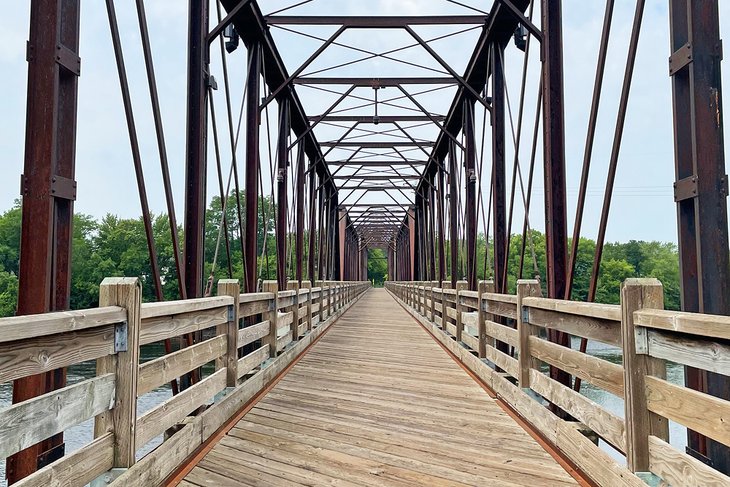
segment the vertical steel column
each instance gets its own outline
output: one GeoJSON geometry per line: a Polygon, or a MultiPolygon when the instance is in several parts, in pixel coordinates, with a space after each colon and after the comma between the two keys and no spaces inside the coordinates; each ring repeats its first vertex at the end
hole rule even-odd
{"type": "MultiPolygon", "coordinates": [[[[72,235],[73,203],[76,191],[75,172],[75,155],[78,77],[80,73],[79,42],[79,0],[38,0],[31,3],[28,51],[28,81],[24,173],[22,177],[22,216],[17,315],[21,315],[68,309],[70,290],[70,251],[72,235]]],[[[60,434],[7,458],[7,482],[14,483],[64,454],[63,434],[60,434]]],[[[65,368],[48,373],[16,380],[13,385],[13,404],[64,386],[66,381],[65,368]]]]}
{"type": "Polygon", "coordinates": [[[347,264],[346,253],[348,245],[347,214],[345,210],[338,210],[338,224],[339,230],[338,234],[339,238],[338,246],[339,266],[339,271],[338,278],[342,281],[346,280],[347,273],[346,272],[347,264]]]}
{"type": "Polygon", "coordinates": [[[258,217],[258,186],[260,162],[259,147],[259,128],[260,122],[259,109],[261,57],[261,46],[257,43],[253,43],[249,48],[248,54],[249,58],[248,62],[249,68],[246,92],[246,157],[245,193],[246,199],[245,219],[244,266],[244,292],[254,292],[256,288],[257,265],[258,217]]]}
{"type": "Polygon", "coordinates": [[[408,272],[408,280],[415,281],[416,249],[416,242],[415,213],[414,208],[410,208],[407,215],[408,223],[408,264],[409,265],[408,272]]]}
{"type": "Polygon", "coordinates": [[[437,200],[437,219],[438,233],[437,237],[438,241],[438,249],[439,269],[437,277],[438,282],[442,282],[446,277],[446,266],[445,243],[444,237],[445,233],[444,202],[444,197],[447,193],[444,173],[442,169],[438,167],[437,171],[438,181],[438,190],[439,192],[437,200]]]}
{"type": "MultiPolygon", "coordinates": [[[[465,202],[466,264],[466,278],[468,282],[469,289],[475,291],[477,286],[476,244],[477,236],[477,202],[476,147],[476,138],[474,128],[475,121],[474,116],[474,101],[466,99],[464,103],[464,120],[463,127],[465,142],[465,156],[464,160],[466,193],[465,202]]],[[[493,79],[497,76],[493,74],[493,79]]]]}
{"type": "Polygon", "coordinates": [[[309,182],[309,228],[308,251],[308,278],[312,283],[313,286],[316,280],[315,273],[316,243],[317,228],[316,221],[317,210],[316,199],[316,191],[317,177],[315,167],[310,167],[309,182]]]}
{"type": "Polygon", "coordinates": [[[493,174],[492,178],[493,208],[492,212],[494,247],[494,278],[496,291],[500,293],[506,292],[506,261],[508,233],[506,213],[506,185],[505,146],[506,129],[505,114],[505,96],[503,56],[504,47],[494,42],[491,46],[491,60],[492,74],[491,78],[492,92],[491,129],[492,127],[492,154],[493,174]]]}
{"type": "MultiPolygon", "coordinates": [[[[547,276],[548,297],[563,299],[565,292],[567,269],[567,221],[566,198],[563,72],[562,17],[562,0],[542,0],[542,27],[543,35],[542,50],[543,131],[546,240],[547,276]]],[[[552,378],[567,386],[571,386],[571,375],[555,367],[550,367],[550,374],[552,378]]],[[[548,336],[550,340],[565,346],[570,346],[570,338],[567,334],[551,331],[548,336]]]]}
{"type": "MultiPolygon", "coordinates": [[[[318,219],[319,223],[318,254],[318,280],[325,280],[325,275],[324,270],[326,250],[325,236],[328,229],[325,210],[325,194],[327,190],[325,186],[318,190],[318,219]]],[[[324,179],[323,178],[320,174],[320,179],[324,179]]]]}
{"type": "Polygon", "coordinates": [[[428,193],[429,197],[428,206],[428,224],[429,228],[428,237],[428,253],[430,261],[430,265],[429,280],[433,280],[436,279],[436,266],[435,243],[435,206],[436,194],[434,186],[435,179],[433,174],[430,179],[430,188],[428,193]]]}
{"type": "Polygon", "coordinates": [[[277,171],[276,175],[277,193],[276,245],[277,255],[277,281],[279,290],[287,289],[287,247],[288,191],[289,143],[290,125],[290,111],[288,98],[279,99],[277,154],[277,171]]]}
{"type": "Polygon", "coordinates": [[[449,145],[449,191],[448,196],[450,208],[450,243],[451,263],[450,276],[452,289],[456,289],[456,283],[459,279],[458,272],[458,199],[457,195],[458,189],[458,180],[457,175],[459,171],[456,154],[456,148],[454,142],[450,140],[449,145]]]}
{"type": "MultiPolygon", "coordinates": [[[[678,217],[680,264],[682,291],[682,309],[687,311],[725,315],[730,314],[730,258],[728,254],[728,219],[727,210],[728,178],[725,172],[720,62],[722,58],[722,47],[719,34],[718,2],[709,0],[670,0],[671,45],[670,70],[673,85],[676,182],[674,186],[678,217]]],[[[730,451],[726,446],[688,430],[688,451],[698,457],[707,457],[713,466],[724,473],[730,473],[730,451]]],[[[687,386],[730,400],[730,380],[725,376],[688,369],[686,377],[687,386]]]]}
{"type": "Polygon", "coordinates": [[[206,154],[207,116],[207,92],[209,56],[208,44],[206,38],[208,31],[208,0],[189,0],[188,58],[187,73],[186,175],[184,237],[185,286],[187,297],[201,297],[203,293],[204,233],[206,198],[206,177],[207,171],[206,154]]]}
{"type": "Polygon", "coordinates": [[[296,183],[296,201],[295,205],[296,209],[296,232],[295,247],[296,279],[301,287],[303,276],[304,236],[304,224],[305,216],[304,211],[305,175],[305,163],[306,159],[305,152],[305,142],[303,139],[298,148],[296,172],[297,170],[296,183]]]}

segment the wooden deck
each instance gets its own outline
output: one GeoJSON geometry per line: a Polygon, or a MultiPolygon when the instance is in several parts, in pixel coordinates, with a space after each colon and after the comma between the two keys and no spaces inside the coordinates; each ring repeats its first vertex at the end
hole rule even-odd
{"type": "Polygon", "coordinates": [[[376,289],[364,295],[294,367],[208,452],[179,485],[189,486],[294,485],[427,485],[513,485],[546,486],[577,485],[577,481],[441,348],[423,328],[399,306],[385,290],[376,289]]]}

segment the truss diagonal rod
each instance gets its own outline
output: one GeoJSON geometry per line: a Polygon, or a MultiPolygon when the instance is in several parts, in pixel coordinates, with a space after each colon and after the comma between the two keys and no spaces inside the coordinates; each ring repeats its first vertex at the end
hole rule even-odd
{"type": "Polygon", "coordinates": [[[261,109],[267,106],[280,92],[291,84],[292,80],[300,76],[301,73],[325,50],[346,30],[345,26],[341,27],[334,33],[295,71],[264,100],[260,108],[261,109]]]}
{"type": "MultiPolygon", "coordinates": [[[[348,90],[344,93],[324,112],[322,116],[325,117],[333,110],[346,98],[350,95],[350,94],[357,86],[353,85],[348,88],[348,90]]],[[[310,125],[300,134],[296,140],[289,145],[288,150],[290,150],[295,146],[315,128],[322,120],[321,118],[310,125]]]]}
{"type": "Polygon", "coordinates": [[[432,57],[458,81],[462,88],[469,92],[473,97],[488,109],[491,108],[479,93],[470,85],[447,63],[434,51],[432,47],[417,34],[410,26],[406,26],[405,29],[432,57]]]}
{"type": "Polygon", "coordinates": [[[181,260],[181,255],[175,208],[170,178],[169,166],[163,126],[154,67],[151,50],[145,10],[143,0],[136,0],[137,13],[148,84],[158,148],[166,203],[172,243],[176,273],[178,281],[178,291],[181,299],[187,299],[183,270],[181,260]]]}
{"type": "MultiPolygon", "coordinates": [[[[579,240],[580,238],[589,176],[597,123],[598,112],[600,103],[603,81],[614,6],[614,0],[607,0],[601,37],[595,77],[593,94],[586,137],[584,153],[574,227],[566,283],[566,290],[565,299],[570,299],[573,285],[579,240]]],[[[580,379],[576,377],[576,383],[580,386],[580,379]]]]}
{"type": "Polygon", "coordinates": [[[164,297],[151,220],[138,138],[131,100],[131,96],[126,71],[118,24],[113,0],[106,0],[107,11],[121,92],[136,178],[149,254],[155,293],[158,301],[163,301],[164,297]]]}

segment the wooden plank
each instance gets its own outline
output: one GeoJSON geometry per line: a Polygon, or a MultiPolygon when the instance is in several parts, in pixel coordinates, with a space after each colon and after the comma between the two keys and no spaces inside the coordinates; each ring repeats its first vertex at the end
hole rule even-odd
{"type": "Polygon", "coordinates": [[[501,352],[495,348],[487,345],[486,350],[486,359],[490,361],[508,373],[513,377],[517,378],[519,371],[519,365],[517,360],[501,352]]]}
{"type": "Polygon", "coordinates": [[[530,347],[533,356],[546,363],[559,368],[617,396],[623,398],[624,392],[624,383],[623,368],[619,365],[552,343],[532,335],[530,339],[530,347]]]}
{"type": "Polygon", "coordinates": [[[248,344],[267,336],[270,330],[270,321],[267,320],[251,326],[245,327],[239,330],[238,333],[237,348],[240,348],[248,344]]]}
{"type": "Polygon", "coordinates": [[[0,344],[0,383],[8,382],[18,378],[30,376],[106,356],[114,353],[114,325],[106,325],[96,328],[91,328],[59,334],[41,336],[24,340],[4,343],[0,344]]]}
{"type": "Polygon", "coordinates": [[[689,487],[717,487],[730,485],[730,477],[725,475],[700,461],[676,449],[664,441],[654,436],[649,436],[649,450],[650,470],[671,485],[689,487]]]}
{"type": "Polygon", "coordinates": [[[257,367],[263,362],[269,358],[269,346],[263,346],[246,355],[238,360],[238,367],[237,378],[239,379],[250,372],[257,367]]]}
{"type": "MultiPolygon", "coordinates": [[[[244,317],[253,316],[273,310],[274,303],[273,299],[269,300],[265,300],[253,301],[239,304],[239,316],[243,318],[244,317]]],[[[271,293],[262,293],[265,294],[273,294],[271,293]]]]}
{"type": "MultiPolygon", "coordinates": [[[[182,313],[174,315],[167,315],[154,317],[143,320],[140,337],[140,344],[142,345],[160,341],[171,338],[180,336],[200,330],[227,323],[227,318],[228,310],[227,305],[223,307],[217,307],[196,311],[182,313]]],[[[227,298],[228,302],[233,299],[227,298]]]]}
{"type": "Polygon", "coordinates": [[[648,330],[647,339],[648,355],[656,358],[663,359],[704,370],[721,374],[728,375],[730,370],[730,344],[712,340],[690,337],[686,335],[676,336],[678,335],[656,330],[648,330]]]}
{"type": "Polygon", "coordinates": [[[535,308],[529,308],[529,324],[563,332],[576,336],[582,337],[615,346],[620,347],[622,343],[621,332],[621,322],[609,320],[601,318],[591,317],[535,308]]]}
{"type": "Polygon", "coordinates": [[[183,375],[188,372],[222,356],[226,353],[227,345],[227,335],[220,335],[216,337],[163,356],[140,365],[137,390],[138,397],[183,375]]]}
{"type": "Polygon", "coordinates": [[[113,433],[107,433],[88,444],[37,471],[14,484],[15,487],[57,487],[80,486],[86,485],[113,467],[114,447],[114,437],[113,433]]]}
{"type": "MultiPolygon", "coordinates": [[[[492,314],[501,316],[513,319],[517,318],[516,304],[503,302],[504,301],[497,301],[487,298],[486,303],[485,311],[492,314]]],[[[488,292],[487,296],[496,296],[493,294],[489,294],[488,292]]]]}
{"type": "Polygon", "coordinates": [[[126,311],[117,305],[83,310],[67,311],[0,318],[0,343],[4,343],[50,335],[56,335],[69,332],[78,332],[85,329],[102,327],[106,325],[119,323],[126,320],[126,311]]]}
{"type": "Polygon", "coordinates": [[[180,422],[187,416],[202,405],[208,402],[220,391],[226,387],[226,369],[221,369],[185,390],[167,400],[148,411],[138,418],[136,430],[136,443],[140,448],[172,426],[180,422]]]}
{"type": "Polygon", "coordinates": [[[646,397],[648,409],[653,412],[676,422],[726,445],[730,445],[730,402],[684,387],[675,385],[661,379],[646,375],[646,397]]]}
{"type": "Polygon", "coordinates": [[[514,347],[519,347],[519,338],[517,330],[509,327],[489,320],[485,320],[485,330],[487,335],[496,339],[499,341],[506,343],[514,347]]]}
{"type": "Polygon", "coordinates": [[[621,323],[621,309],[619,305],[604,304],[574,301],[539,297],[529,297],[524,300],[523,305],[535,309],[549,310],[563,314],[567,314],[617,322],[621,323]]]}
{"type": "Polygon", "coordinates": [[[278,317],[277,326],[278,331],[284,328],[290,329],[289,328],[293,321],[293,314],[290,310],[289,312],[279,313],[278,317]]]}
{"type": "Polygon", "coordinates": [[[620,452],[625,452],[625,424],[622,418],[610,412],[591,400],[534,369],[530,373],[530,388],[542,396],[550,402],[555,404],[583,423],[609,443],[620,452]]]}
{"type": "Polygon", "coordinates": [[[114,399],[115,379],[114,374],[107,374],[77,383],[10,406],[0,411],[0,458],[4,458],[89,419],[110,409],[114,399]]]}
{"type": "Polygon", "coordinates": [[[488,301],[492,301],[496,303],[511,304],[516,306],[517,302],[517,296],[515,295],[495,293],[485,293],[484,298],[488,301]]]}
{"type": "Polygon", "coordinates": [[[595,483],[600,486],[609,486],[646,487],[646,483],[619,464],[610,456],[594,444],[571,424],[560,421],[558,425],[558,436],[556,440],[556,446],[581,469],[588,474],[595,483]]]}
{"type": "Polygon", "coordinates": [[[142,304],[141,317],[144,327],[144,322],[153,318],[163,318],[177,315],[194,313],[217,308],[224,308],[233,303],[233,299],[228,296],[215,296],[217,297],[194,298],[182,300],[146,303],[142,304]]]}
{"type": "Polygon", "coordinates": [[[239,303],[243,304],[262,301],[273,301],[275,294],[272,292],[260,292],[258,293],[243,293],[239,295],[239,303]]]}
{"type": "Polygon", "coordinates": [[[730,317],[726,316],[710,315],[704,314],[651,309],[642,310],[636,311],[634,315],[635,324],[643,327],[673,331],[712,338],[716,338],[726,340],[730,340],[730,317]]]}
{"type": "Polygon", "coordinates": [[[292,338],[291,334],[289,333],[289,329],[286,329],[286,334],[282,336],[277,339],[277,352],[281,351],[288,345],[294,341],[292,338]]]}
{"type": "Polygon", "coordinates": [[[478,340],[476,337],[463,333],[461,339],[462,337],[462,342],[466,344],[471,349],[477,352],[479,347],[478,340]]]}
{"type": "Polygon", "coordinates": [[[114,481],[112,485],[142,487],[156,487],[163,485],[163,481],[202,444],[201,435],[201,418],[196,418],[184,426],[166,441],[145,456],[136,464],[130,468],[114,481]]]}

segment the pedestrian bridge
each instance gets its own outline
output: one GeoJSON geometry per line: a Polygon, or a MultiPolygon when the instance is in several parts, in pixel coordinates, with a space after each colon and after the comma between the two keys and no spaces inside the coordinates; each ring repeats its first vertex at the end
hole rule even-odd
{"type": "Polygon", "coordinates": [[[101,283],[100,308],[0,319],[0,383],[95,359],[97,376],[0,410],[0,456],[5,457],[90,419],[94,422],[94,440],[15,484],[25,486],[131,485],[135,486],[332,485],[727,485],[730,479],[671,445],[667,420],[675,421],[725,444],[730,443],[729,403],[664,380],[665,360],[726,374],[730,357],[728,318],[660,310],[662,286],[656,280],[629,280],[624,284],[620,307],[541,298],[538,281],[519,281],[517,295],[492,294],[484,281],[476,292],[433,282],[387,283],[386,289],[372,289],[368,282],[321,282],[278,292],[265,282],[266,293],[241,294],[236,280],[221,280],[216,297],[172,302],[141,304],[138,279],[110,278],[101,283]],[[543,338],[545,330],[556,330],[614,345],[624,352],[621,365],[557,345],[543,338]],[[611,412],[544,373],[549,364],[625,400],[624,415],[611,412]],[[139,411],[138,398],[189,372],[200,374],[189,386],[146,412],[139,411]],[[140,363],[140,346],[203,331],[201,341],[156,359],[140,363]]]}

